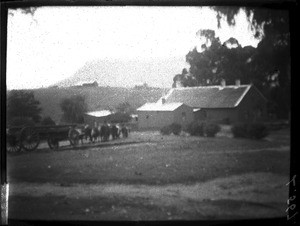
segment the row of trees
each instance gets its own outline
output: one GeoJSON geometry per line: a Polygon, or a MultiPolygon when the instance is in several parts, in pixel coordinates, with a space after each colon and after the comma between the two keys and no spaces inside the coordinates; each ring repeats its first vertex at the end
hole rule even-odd
{"type": "Polygon", "coordinates": [[[250,46],[242,47],[236,39],[232,38],[222,43],[213,30],[200,30],[196,33],[200,38],[207,41],[201,46],[201,50],[195,48],[186,54],[186,61],[190,64],[190,69],[183,69],[181,74],[175,75],[173,79],[173,87],[175,87],[178,83],[185,87],[190,86],[196,86],[219,85],[221,80],[225,79],[227,84],[233,84],[236,79],[240,80],[242,84],[253,84],[266,96],[269,101],[269,112],[275,114],[280,118],[287,118],[290,112],[291,72],[289,17],[288,12],[284,10],[276,10],[253,8],[219,7],[212,8],[217,12],[217,20],[220,28],[221,26],[221,18],[226,18],[229,25],[235,26],[235,17],[241,9],[245,11],[251,28],[256,38],[260,38],[261,40],[256,48],[250,46]]]}
{"type": "MultiPolygon", "coordinates": [[[[39,124],[46,125],[55,125],[55,123],[49,116],[42,118],[41,115],[42,109],[39,101],[35,99],[34,94],[32,91],[13,90],[8,93],[7,104],[7,122],[8,126],[31,125],[39,124]]],[[[84,119],[83,115],[88,109],[84,96],[78,95],[74,95],[73,97],[67,98],[62,99],[59,105],[63,113],[61,121],[68,123],[84,123],[84,119]]],[[[116,106],[115,109],[116,119],[118,119],[125,122],[130,120],[130,115],[134,110],[128,102],[124,102],[116,106]]]]}

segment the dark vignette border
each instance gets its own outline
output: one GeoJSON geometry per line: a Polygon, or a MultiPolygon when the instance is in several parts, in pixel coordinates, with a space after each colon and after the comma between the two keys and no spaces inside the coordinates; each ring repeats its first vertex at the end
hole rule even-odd
{"type": "MultiPolygon", "coordinates": [[[[1,153],[1,185],[7,183],[6,144],[6,137],[5,133],[6,127],[6,71],[7,45],[7,27],[8,9],[24,8],[31,7],[56,6],[64,6],[68,7],[73,6],[152,6],[223,6],[256,7],[271,9],[281,9],[288,10],[290,14],[291,51],[291,68],[293,76],[292,81],[292,92],[294,92],[297,84],[296,80],[299,75],[298,61],[297,56],[298,52],[299,38],[297,30],[297,22],[299,18],[297,10],[298,6],[297,0],[197,0],[117,0],[27,0],[22,1],[7,1],[0,3],[1,11],[1,59],[0,64],[1,68],[0,89],[1,94],[0,105],[1,110],[0,113],[0,133],[1,137],[0,141],[1,153]]],[[[146,225],[177,225],[185,224],[198,225],[199,223],[202,225],[252,225],[260,223],[275,225],[297,225],[292,222],[288,222],[285,218],[279,218],[246,220],[206,221],[192,221],[144,222],[123,222],[107,221],[101,222],[79,221],[37,221],[8,219],[8,225],[52,225],[53,223],[56,225],[97,225],[100,223],[109,224],[146,225]]],[[[296,128],[298,114],[296,112],[297,107],[292,100],[291,109],[291,147],[290,178],[292,179],[297,174],[296,185],[298,188],[297,194],[299,194],[300,175],[297,166],[297,152],[294,140],[295,134],[292,133],[296,128]]],[[[297,209],[299,213],[299,202],[300,196],[297,197],[297,209]]],[[[295,94],[290,97],[295,101],[295,94]]]]}

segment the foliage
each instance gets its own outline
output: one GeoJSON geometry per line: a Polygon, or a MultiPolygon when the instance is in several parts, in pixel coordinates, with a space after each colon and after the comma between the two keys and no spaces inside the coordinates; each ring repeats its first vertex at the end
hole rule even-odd
{"type": "Polygon", "coordinates": [[[48,117],[43,118],[41,122],[41,125],[56,125],[56,124],[52,119],[52,118],[48,116],[48,117]]]}
{"type": "Polygon", "coordinates": [[[234,136],[234,137],[241,138],[260,139],[262,139],[266,137],[269,133],[266,125],[262,123],[241,123],[239,124],[235,124],[232,128],[231,130],[234,136]]]}
{"type": "Polygon", "coordinates": [[[217,13],[217,20],[220,28],[222,18],[226,18],[228,25],[235,26],[235,17],[241,10],[245,11],[251,28],[255,37],[261,40],[256,48],[251,46],[241,47],[237,40],[232,37],[223,43],[215,36],[215,32],[211,30],[200,30],[196,33],[200,38],[206,40],[200,49],[195,48],[186,55],[186,60],[190,65],[189,71],[185,70],[180,74],[175,75],[173,86],[174,88],[178,82],[183,86],[194,86],[219,85],[222,78],[225,79],[227,84],[233,84],[236,79],[240,80],[242,84],[253,84],[269,99],[272,104],[272,109],[279,118],[287,118],[290,111],[290,85],[291,81],[290,68],[290,43],[289,20],[288,12],[284,10],[264,10],[256,8],[220,7],[212,7],[217,13]]]}
{"type": "Polygon", "coordinates": [[[39,122],[41,118],[40,114],[42,110],[39,105],[40,105],[40,102],[35,99],[33,92],[29,92],[20,90],[13,90],[8,93],[7,104],[7,119],[8,123],[15,118],[18,118],[17,121],[20,120],[22,121],[24,118],[28,118],[32,120],[35,124],[39,122]]]}
{"type": "Polygon", "coordinates": [[[218,124],[208,123],[210,124],[205,124],[204,129],[204,133],[205,133],[207,137],[215,137],[215,136],[221,129],[221,128],[218,124]]]}
{"type": "MultiPolygon", "coordinates": [[[[255,78],[261,81],[261,85],[267,82],[269,92],[265,92],[266,97],[276,104],[276,113],[279,118],[287,118],[290,111],[290,92],[291,74],[290,72],[291,68],[290,45],[289,14],[288,10],[267,9],[246,7],[241,9],[234,7],[212,7],[218,14],[217,19],[219,22],[222,17],[226,17],[228,25],[234,25],[235,17],[239,12],[241,10],[245,10],[249,24],[256,37],[261,37],[262,39],[256,49],[255,53],[251,59],[251,67],[256,75],[255,78]]],[[[262,91],[264,87],[259,87],[262,91]]]]}
{"type": "Polygon", "coordinates": [[[128,113],[124,112],[117,112],[113,114],[110,117],[110,121],[113,123],[126,123],[130,121],[131,120],[131,116],[128,113]]]}
{"type": "Polygon", "coordinates": [[[169,135],[173,132],[172,131],[169,125],[162,127],[160,131],[162,135],[169,135]]]}
{"type": "Polygon", "coordinates": [[[187,126],[186,131],[187,132],[192,136],[204,136],[204,123],[196,122],[196,121],[191,123],[187,126]]]}
{"type": "Polygon", "coordinates": [[[267,127],[262,123],[251,123],[253,124],[249,124],[247,131],[248,135],[249,138],[254,139],[262,139],[264,138],[269,134],[268,131],[267,127]]]}
{"type": "Polygon", "coordinates": [[[247,124],[243,123],[239,123],[234,125],[233,125],[231,129],[232,134],[233,132],[234,137],[239,138],[246,138],[247,136],[247,124]]]}
{"type": "Polygon", "coordinates": [[[175,135],[179,135],[182,129],[182,126],[181,125],[176,123],[172,123],[172,124],[165,126],[160,130],[161,134],[166,135],[170,135],[172,133],[175,135]]]}
{"type": "Polygon", "coordinates": [[[179,135],[182,129],[182,126],[181,125],[176,123],[172,123],[170,126],[171,130],[174,135],[179,135]]]}
{"type": "Polygon", "coordinates": [[[134,112],[134,108],[127,102],[123,102],[119,104],[118,104],[116,108],[116,112],[123,113],[132,114],[134,112]]]}
{"type": "Polygon", "coordinates": [[[85,101],[85,97],[80,95],[76,95],[69,98],[65,98],[60,102],[60,106],[63,113],[62,120],[66,122],[73,123],[83,123],[84,119],[83,116],[84,114],[87,110],[87,106],[85,101]]]}
{"type": "Polygon", "coordinates": [[[214,137],[220,130],[221,129],[219,125],[218,124],[201,122],[195,121],[194,121],[187,126],[186,131],[187,132],[192,136],[205,136],[205,135],[209,137],[214,137]]]}

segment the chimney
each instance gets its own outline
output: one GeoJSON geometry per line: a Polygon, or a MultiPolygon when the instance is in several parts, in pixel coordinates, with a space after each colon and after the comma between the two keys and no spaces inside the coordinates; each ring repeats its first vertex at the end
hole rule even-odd
{"type": "Polygon", "coordinates": [[[162,100],[162,104],[165,104],[166,103],[166,99],[164,97],[160,100],[162,100]]]}
{"type": "Polygon", "coordinates": [[[236,79],[235,81],[235,85],[238,86],[242,85],[241,84],[240,79],[236,79]]]}
{"type": "Polygon", "coordinates": [[[221,80],[221,85],[222,87],[226,86],[226,80],[224,79],[221,80]]]}

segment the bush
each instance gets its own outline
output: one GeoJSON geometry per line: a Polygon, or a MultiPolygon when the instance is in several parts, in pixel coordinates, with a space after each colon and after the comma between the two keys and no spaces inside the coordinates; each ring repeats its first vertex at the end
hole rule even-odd
{"type": "Polygon", "coordinates": [[[191,123],[187,126],[186,131],[187,132],[192,136],[204,136],[204,123],[194,122],[191,123]]]}
{"type": "Polygon", "coordinates": [[[247,136],[247,124],[243,123],[238,123],[240,124],[236,124],[232,126],[231,131],[232,132],[234,137],[239,138],[246,138],[247,136]]]}
{"type": "Polygon", "coordinates": [[[182,126],[180,124],[174,123],[170,125],[171,130],[174,135],[179,135],[182,129],[182,126]]]}
{"type": "Polygon", "coordinates": [[[162,133],[160,134],[166,135],[170,135],[172,132],[171,128],[168,124],[168,126],[163,126],[165,127],[161,128],[160,132],[162,133]]]}
{"type": "Polygon", "coordinates": [[[267,126],[262,123],[245,123],[241,124],[237,124],[233,126],[231,130],[235,138],[236,137],[243,138],[258,139],[262,139],[268,135],[269,134],[268,131],[267,126]]]}
{"type": "Polygon", "coordinates": [[[166,135],[170,135],[172,133],[176,135],[179,135],[182,129],[182,126],[181,125],[176,123],[171,123],[173,124],[165,126],[160,130],[161,134],[166,135]]]}
{"type": "Polygon", "coordinates": [[[252,123],[254,124],[249,124],[247,130],[248,137],[252,139],[262,139],[268,135],[269,134],[268,131],[267,127],[262,123],[252,123]]]}
{"type": "Polygon", "coordinates": [[[215,137],[215,136],[221,129],[219,125],[218,124],[214,124],[212,123],[210,124],[206,124],[204,127],[204,134],[205,132],[206,136],[211,137],[215,137]]]}

